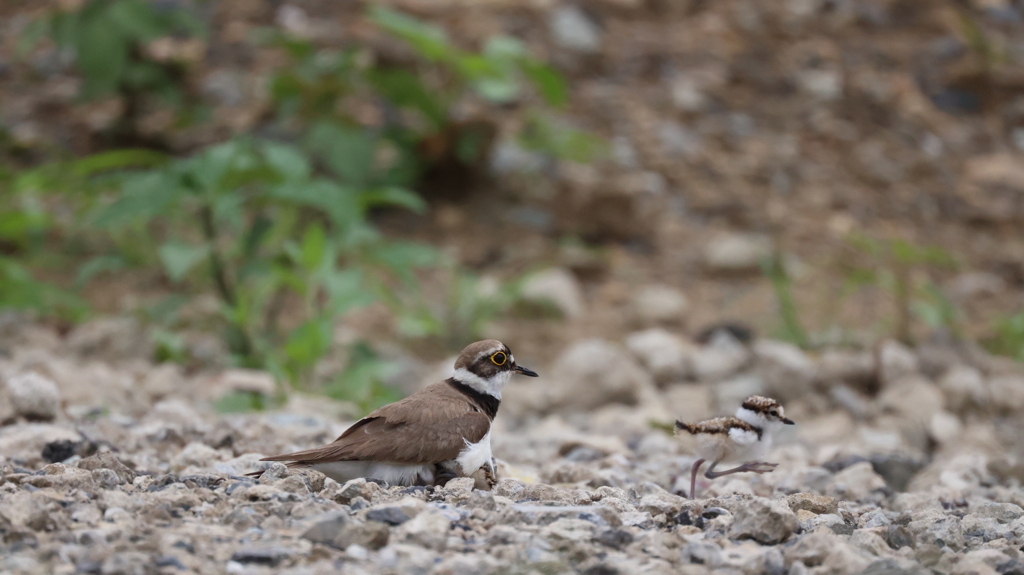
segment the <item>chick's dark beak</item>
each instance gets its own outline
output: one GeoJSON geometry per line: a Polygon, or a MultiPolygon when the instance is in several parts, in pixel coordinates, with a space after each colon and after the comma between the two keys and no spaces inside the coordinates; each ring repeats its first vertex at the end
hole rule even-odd
{"type": "Polygon", "coordinates": [[[795,422],[792,420],[788,418],[782,418],[782,422],[785,424],[790,425],[795,425],[795,422]]]}
{"type": "Polygon", "coordinates": [[[531,377],[537,377],[540,375],[535,372],[527,368],[517,365],[516,365],[514,369],[515,373],[516,373],[531,377]]]}

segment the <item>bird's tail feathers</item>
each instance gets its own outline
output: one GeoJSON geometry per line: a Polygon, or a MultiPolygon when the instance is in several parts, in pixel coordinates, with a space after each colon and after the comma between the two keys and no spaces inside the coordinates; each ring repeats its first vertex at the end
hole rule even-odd
{"type": "Polygon", "coordinates": [[[686,423],[676,419],[675,426],[676,433],[683,431],[685,431],[692,434],[695,433],[695,427],[691,424],[686,423]]]}

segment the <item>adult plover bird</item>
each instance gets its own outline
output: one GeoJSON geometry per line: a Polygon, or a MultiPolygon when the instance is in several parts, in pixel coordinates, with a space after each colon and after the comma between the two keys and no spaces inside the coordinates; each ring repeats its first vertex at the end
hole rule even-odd
{"type": "Polygon", "coordinates": [[[744,401],[734,417],[720,417],[693,424],[675,421],[676,432],[685,431],[696,437],[699,459],[692,465],[691,474],[690,499],[694,499],[697,474],[704,461],[712,461],[705,474],[705,478],[712,479],[731,474],[743,472],[766,473],[773,471],[778,464],[759,461],[771,445],[772,435],[782,424],[794,426],[795,422],[785,417],[783,408],[776,400],[761,396],[751,396],[744,401]],[[715,472],[716,465],[725,460],[745,462],[734,468],[715,472]]]}
{"type": "Polygon", "coordinates": [[[501,393],[513,374],[537,377],[538,373],[517,364],[509,348],[497,340],[484,340],[466,346],[455,363],[453,375],[399,401],[377,409],[351,426],[333,442],[320,448],[263,458],[262,461],[287,461],[289,467],[314,469],[339,482],[361,477],[383,481],[391,485],[444,485],[451,478],[471,475],[484,466],[488,482],[493,485],[495,479],[490,440],[491,424],[499,408],[501,393]]]}

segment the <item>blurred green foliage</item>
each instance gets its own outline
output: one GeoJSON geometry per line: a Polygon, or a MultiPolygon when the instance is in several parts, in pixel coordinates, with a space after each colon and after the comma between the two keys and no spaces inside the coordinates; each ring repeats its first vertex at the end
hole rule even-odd
{"type": "Polygon", "coordinates": [[[889,292],[894,298],[896,314],[893,323],[892,331],[896,338],[907,343],[912,341],[912,322],[915,317],[930,329],[944,329],[956,336],[962,335],[961,313],[926,275],[929,270],[940,269],[955,269],[956,262],[949,253],[937,247],[917,245],[902,239],[884,240],[868,237],[861,234],[853,234],[847,239],[853,255],[842,262],[845,278],[844,294],[865,286],[874,286],[889,292]]]}
{"type": "MultiPolygon", "coordinates": [[[[268,89],[275,109],[270,132],[276,139],[241,136],[176,157],[148,149],[113,149],[82,158],[54,161],[28,169],[0,163],[0,308],[23,309],[76,321],[89,312],[81,291],[104,274],[135,272],[162,277],[166,299],[140,306],[138,314],[153,326],[156,360],[188,362],[190,352],[181,333],[186,309],[199,295],[216,296],[216,312],[200,328],[218,328],[235,364],[271,370],[279,379],[307,389],[318,383],[326,395],[355,402],[366,410],[397,398],[385,384],[395,369],[363,341],[338,349],[334,329],[347,313],[376,302],[391,308],[402,336],[435,339],[454,349],[482,336],[486,325],[515,304],[519,284],[481,280],[442,258],[429,246],[388,239],[373,225],[373,210],[396,209],[422,213],[427,205],[414,190],[441,147],[466,165],[479,164],[490,142],[488,130],[466,129],[456,111],[469,97],[491,107],[528,103],[519,145],[555,157],[585,162],[603,152],[603,141],[558,123],[552,113],[568,103],[568,86],[560,73],[528,53],[520,41],[502,35],[489,39],[478,53],[457,48],[439,29],[389,9],[372,7],[368,13],[373,24],[411,49],[414,62],[388,62],[357,46],[335,52],[275,31],[264,36],[284,49],[292,61],[274,73],[268,89]],[[419,291],[418,271],[433,267],[447,276],[447,290],[437,302],[419,291]],[[62,289],[36,279],[32,271],[46,265],[74,270],[74,281],[62,289]],[[344,368],[325,383],[315,368],[328,353],[346,357],[344,368]],[[366,106],[377,106],[376,122],[365,118],[366,106]]],[[[125,103],[118,129],[131,131],[142,107],[156,100],[180,110],[192,105],[187,64],[172,51],[153,49],[159,39],[179,41],[205,34],[204,25],[186,4],[125,0],[87,0],[74,10],[60,10],[29,28],[20,44],[29,48],[48,35],[59,48],[70,50],[82,79],[82,100],[118,96],[125,103]]],[[[226,396],[216,407],[224,411],[262,409],[280,399],[243,393],[226,396]]]]}

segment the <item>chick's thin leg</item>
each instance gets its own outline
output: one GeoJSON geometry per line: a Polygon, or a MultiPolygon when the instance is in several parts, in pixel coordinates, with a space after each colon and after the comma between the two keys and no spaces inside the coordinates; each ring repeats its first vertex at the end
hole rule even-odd
{"type": "Polygon", "coordinates": [[[727,475],[744,472],[767,473],[772,471],[779,464],[763,462],[748,462],[734,468],[716,472],[714,470],[718,463],[716,460],[705,473],[705,477],[709,479],[713,479],[727,475]]]}
{"type": "MultiPolygon", "coordinates": [[[[698,459],[693,465],[691,471],[690,499],[695,499],[695,487],[697,474],[701,465],[706,461],[703,459],[698,459]]],[[[712,468],[715,467],[713,463],[712,468]]]]}

